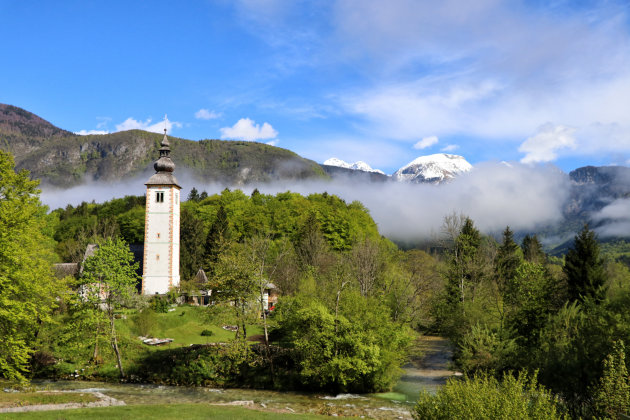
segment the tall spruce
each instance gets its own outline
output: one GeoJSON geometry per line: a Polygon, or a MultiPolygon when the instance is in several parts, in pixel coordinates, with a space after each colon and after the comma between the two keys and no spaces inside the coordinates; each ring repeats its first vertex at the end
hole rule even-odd
{"type": "Polygon", "coordinates": [[[541,264],[546,261],[546,255],[540,242],[537,235],[526,235],[523,239],[522,246],[523,256],[526,261],[534,263],[541,264]]]}
{"type": "Polygon", "coordinates": [[[515,279],[517,275],[517,271],[522,262],[522,257],[520,248],[513,238],[513,233],[508,225],[504,231],[501,245],[499,246],[495,260],[495,273],[499,289],[504,298],[509,302],[515,300],[515,289],[516,291],[515,279]]]}
{"type": "Polygon", "coordinates": [[[451,304],[462,303],[475,295],[470,296],[469,291],[474,288],[479,279],[479,271],[478,256],[481,243],[481,234],[470,218],[466,218],[456,239],[449,266],[447,284],[448,299],[451,304]]]}
{"type": "Polygon", "coordinates": [[[187,281],[193,278],[200,268],[204,267],[204,243],[206,239],[204,236],[204,228],[203,221],[197,217],[190,211],[186,209],[182,209],[181,216],[181,245],[180,260],[181,276],[182,280],[187,281]]]}
{"type": "Polygon", "coordinates": [[[195,188],[197,187],[193,187],[190,192],[187,198],[188,201],[191,201],[198,202],[200,198],[199,195],[198,190],[195,188]]]}
{"type": "Polygon", "coordinates": [[[208,276],[209,275],[213,274],[215,266],[219,260],[221,253],[226,249],[229,244],[230,236],[230,228],[225,208],[222,203],[217,211],[216,217],[210,228],[206,238],[203,260],[203,266],[208,276]]]}
{"type": "Polygon", "coordinates": [[[571,301],[582,301],[588,298],[592,298],[597,301],[602,300],[604,296],[605,288],[605,275],[603,259],[600,256],[599,245],[594,232],[589,229],[588,225],[585,225],[581,232],[575,238],[574,245],[569,250],[566,255],[563,270],[567,277],[568,294],[571,301]]]}

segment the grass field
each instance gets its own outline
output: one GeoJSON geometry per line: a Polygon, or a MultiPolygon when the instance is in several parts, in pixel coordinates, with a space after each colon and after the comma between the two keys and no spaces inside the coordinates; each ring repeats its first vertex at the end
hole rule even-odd
{"type": "Polygon", "coordinates": [[[175,404],[169,405],[163,404],[161,405],[140,405],[79,409],[20,413],[0,414],[0,419],[18,419],[22,420],[31,419],[36,420],[43,419],[65,419],[69,420],[98,419],[106,420],[115,419],[169,419],[180,420],[185,419],[190,420],[211,419],[234,420],[244,419],[259,420],[268,420],[323,419],[323,416],[308,414],[299,414],[268,412],[239,407],[214,406],[206,404],[175,404]]]}
{"type": "MultiPolygon", "coordinates": [[[[187,346],[191,344],[204,344],[216,342],[226,342],[234,338],[235,333],[221,328],[225,325],[234,323],[229,310],[216,317],[209,317],[209,308],[192,306],[178,306],[173,312],[155,314],[155,321],[150,335],[160,338],[171,338],[175,341],[170,346],[187,346]],[[202,336],[201,332],[207,329],[213,332],[211,336],[202,336]]],[[[121,333],[137,336],[138,332],[134,325],[135,314],[128,313],[127,319],[119,323],[121,333]]],[[[247,325],[248,336],[258,335],[262,333],[262,328],[257,325],[247,325]]]]}
{"type": "Polygon", "coordinates": [[[0,392],[0,408],[17,407],[44,404],[86,403],[98,401],[98,398],[89,393],[70,393],[48,392],[20,392],[12,393],[0,392]]]}
{"type": "MultiPolygon", "coordinates": [[[[147,331],[143,335],[138,325],[138,312],[134,310],[124,310],[119,313],[123,316],[116,320],[117,334],[123,360],[123,365],[127,369],[153,352],[182,347],[187,347],[193,344],[203,344],[232,341],[236,333],[223,329],[223,325],[236,325],[232,307],[227,306],[210,308],[184,305],[175,307],[173,311],[165,313],[150,312],[147,331]],[[145,344],[137,337],[141,335],[159,338],[172,338],[174,342],[158,346],[150,346],[145,344]],[[201,335],[204,330],[210,330],[212,335],[201,335]]],[[[90,362],[93,345],[89,333],[82,338],[86,341],[76,346],[58,346],[50,351],[59,362],[55,365],[57,371],[56,376],[63,378],[113,380],[117,380],[119,376],[114,354],[106,336],[99,338],[99,353],[102,363],[96,365],[90,362]]],[[[260,336],[262,329],[260,325],[247,325],[247,337],[260,336]]],[[[43,341],[55,342],[55,329],[41,335],[43,341]]]]}

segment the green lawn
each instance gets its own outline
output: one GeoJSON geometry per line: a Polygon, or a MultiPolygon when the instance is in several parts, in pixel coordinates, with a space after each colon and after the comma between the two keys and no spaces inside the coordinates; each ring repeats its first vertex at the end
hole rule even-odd
{"type": "Polygon", "coordinates": [[[12,393],[0,392],[0,408],[16,407],[32,405],[47,404],[81,403],[95,402],[99,399],[90,393],[69,393],[47,392],[18,392],[12,393]]]}
{"type": "MultiPolygon", "coordinates": [[[[151,335],[160,338],[171,338],[175,340],[169,346],[187,346],[191,344],[204,344],[216,342],[226,342],[234,338],[235,333],[222,328],[223,325],[235,323],[228,310],[223,323],[208,317],[208,308],[192,306],[179,306],[173,312],[155,314],[155,325],[151,330],[151,335]],[[201,332],[207,329],[213,332],[212,336],[202,336],[201,332]]],[[[134,337],[138,335],[134,325],[134,314],[129,312],[126,319],[119,323],[121,332],[134,337]]],[[[247,325],[248,336],[263,334],[262,328],[257,325],[247,325]]]]}
{"type": "Polygon", "coordinates": [[[177,420],[218,419],[227,420],[248,419],[257,420],[310,419],[323,419],[323,416],[308,414],[298,414],[267,412],[239,407],[214,406],[206,404],[177,404],[165,405],[138,405],[115,407],[94,408],[21,413],[0,414],[0,419],[75,419],[79,420],[86,419],[171,419],[177,420]]]}

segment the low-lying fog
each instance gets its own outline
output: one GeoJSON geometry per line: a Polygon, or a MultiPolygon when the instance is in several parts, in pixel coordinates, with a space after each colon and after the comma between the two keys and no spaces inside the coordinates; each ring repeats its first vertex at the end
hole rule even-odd
{"type": "MultiPolygon", "coordinates": [[[[519,164],[484,163],[476,166],[471,172],[461,175],[454,180],[440,185],[410,184],[392,182],[378,183],[358,183],[354,180],[283,182],[242,186],[221,185],[196,179],[187,172],[179,170],[176,175],[183,188],[182,197],[186,197],[192,187],[210,194],[217,193],[227,187],[241,189],[248,194],[256,187],[261,193],[272,194],[289,190],[303,194],[328,192],[340,196],[348,202],[358,200],[366,206],[377,223],[382,234],[393,239],[404,241],[415,241],[432,237],[439,232],[445,216],[454,212],[462,213],[471,217],[483,232],[497,234],[507,226],[517,231],[523,230],[535,232],[537,228],[562,221],[563,209],[569,197],[570,185],[569,176],[553,166],[531,166],[519,164]]],[[[144,194],[147,175],[113,184],[97,183],[93,182],[63,190],[42,186],[42,201],[52,209],[79,204],[83,201],[103,202],[115,197],[144,194]]],[[[597,229],[601,236],[630,236],[630,198],[613,202],[592,217],[594,221],[605,222],[597,229]]]]}

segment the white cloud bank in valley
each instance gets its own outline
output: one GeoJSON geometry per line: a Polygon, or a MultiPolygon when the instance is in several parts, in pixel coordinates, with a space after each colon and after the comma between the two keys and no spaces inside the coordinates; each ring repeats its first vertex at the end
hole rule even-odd
{"type": "MultiPolygon", "coordinates": [[[[368,183],[364,184],[337,182],[282,182],[241,187],[247,193],[257,187],[262,193],[273,194],[290,190],[304,194],[327,192],[338,195],[348,202],[358,200],[366,206],[379,226],[380,232],[388,237],[403,240],[427,239],[439,233],[444,217],[453,212],[463,213],[471,217],[483,232],[497,233],[509,225],[513,230],[532,229],[561,220],[563,207],[569,190],[567,175],[552,166],[532,166],[515,163],[510,166],[495,163],[479,165],[472,171],[457,178],[452,182],[440,185],[393,183],[368,183]]],[[[92,183],[65,190],[55,190],[43,186],[42,201],[52,208],[64,207],[68,203],[76,205],[83,201],[96,200],[100,202],[127,194],[140,195],[144,194],[145,177],[139,177],[134,180],[113,184],[92,183]]],[[[192,187],[212,193],[219,193],[226,185],[206,184],[181,171],[176,175],[184,189],[181,196],[185,197],[192,187]]]]}

